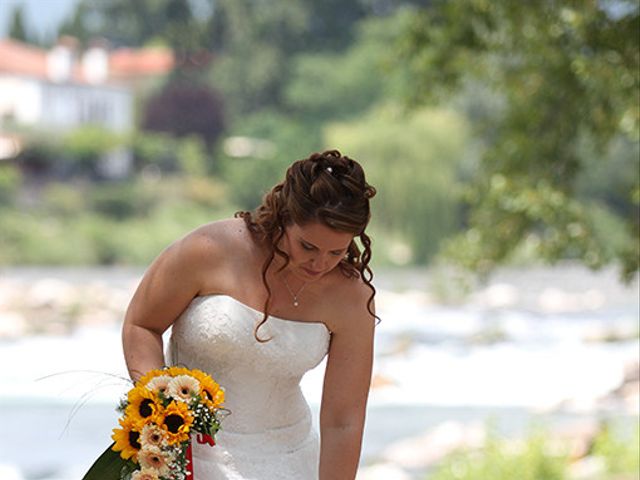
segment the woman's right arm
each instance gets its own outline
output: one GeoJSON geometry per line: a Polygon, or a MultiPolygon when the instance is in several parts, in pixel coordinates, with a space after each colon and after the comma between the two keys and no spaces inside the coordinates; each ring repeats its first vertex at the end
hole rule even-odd
{"type": "Polygon", "coordinates": [[[126,313],[122,333],[124,355],[130,377],[135,381],[152,369],[160,368],[165,365],[162,335],[189,304],[191,300],[201,292],[207,267],[211,262],[215,248],[214,243],[204,229],[199,229],[177,241],[160,254],[147,270],[134,294],[126,313]]]}

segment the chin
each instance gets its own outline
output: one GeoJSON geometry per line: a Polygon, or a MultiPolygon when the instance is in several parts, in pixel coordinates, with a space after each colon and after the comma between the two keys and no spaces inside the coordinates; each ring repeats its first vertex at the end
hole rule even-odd
{"type": "Polygon", "coordinates": [[[310,270],[303,266],[299,266],[298,268],[305,277],[309,279],[318,279],[322,277],[327,272],[314,272],[310,270]]]}

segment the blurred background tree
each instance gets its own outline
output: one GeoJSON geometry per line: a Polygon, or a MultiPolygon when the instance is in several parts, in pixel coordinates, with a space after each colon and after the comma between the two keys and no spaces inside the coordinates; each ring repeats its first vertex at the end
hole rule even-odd
{"type": "MultiPolygon", "coordinates": [[[[138,91],[135,131],[119,137],[89,127],[59,138],[30,137],[17,165],[21,168],[4,181],[31,187],[4,196],[2,211],[38,206],[34,177],[66,182],[68,188],[106,189],[105,198],[121,195],[131,208],[104,201],[90,203],[92,215],[122,225],[162,216],[134,186],[151,185],[176,195],[176,211],[195,201],[191,221],[201,223],[221,214],[254,207],[292,161],[324,148],[337,148],[362,162],[378,190],[372,227],[378,244],[378,264],[428,264],[440,256],[483,274],[504,262],[571,259],[596,267],[616,261],[628,277],[638,268],[638,65],[638,1],[550,2],[377,0],[262,2],[219,0],[78,0],[74,12],[58,31],[75,37],[85,46],[100,37],[113,47],[163,46],[174,51],[175,69],[168,75],[138,91]],[[127,185],[112,189],[100,173],[101,160],[113,144],[131,153],[131,177],[119,180],[127,185]]],[[[123,262],[125,244],[100,257],[123,262]]],[[[53,195],[68,213],[69,204],[60,184],[53,195]]],[[[50,221],[59,221],[45,208],[50,221]]],[[[72,222],[68,214],[59,222],[72,222]]]]}
{"type": "Polygon", "coordinates": [[[638,185],[639,91],[640,84],[639,9],[638,1],[556,1],[528,2],[464,0],[452,2],[436,1],[416,14],[403,40],[404,61],[411,63],[412,103],[438,102],[468,88],[471,81],[502,98],[502,108],[475,125],[486,149],[466,198],[470,208],[467,230],[449,243],[448,253],[476,271],[486,272],[527,243],[544,259],[576,258],[595,268],[616,259],[628,279],[638,268],[638,209],[640,194],[638,185]]]}
{"type": "Polygon", "coordinates": [[[28,35],[27,30],[24,19],[24,9],[18,5],[13,8],[9,22],[10,23],[9,27],[8,36],[13,39],[27,43],[31,40],[28,35]]]}
{"type": "Polygon", "coordinates": [[[157,94],[148,100],[141,126],[145,130],[169,133],[176,137],[183,137],[189,135],[198,136],[204,143],[208,149],[212,149],[224,130],[224,112],[221,98],[215,91],[205,85],[200,85],[192,81],[183,80],[170,82],[157,94]]]}

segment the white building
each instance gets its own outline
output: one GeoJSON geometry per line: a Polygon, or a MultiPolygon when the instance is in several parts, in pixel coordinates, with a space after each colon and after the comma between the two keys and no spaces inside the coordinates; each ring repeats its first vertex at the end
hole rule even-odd
{"type": "Polygon", "coordinates": [[[64,131],[86,125],[97,125],[115,132],[123,132],[133,128],[133,95],[128,87],[108,81],[108,55],[106,50],[90,49],[80,57],[71,41],[62,41],[48,52],[19,42],[0,39],[0,129],[5,130],[9,127],[33,127],[40,129],[64,131]]]}
{"type": "Polygon", "coordinates": [[[134,128],[134,114],[133,110],[135,89],[149,79],[167,74],[173,68],[174,60],[170,51],[155,49],[121,49],[109,52],[104,44],[96,43],[81,53],[74,38],[64,37],[49,51],[10,39],[0,39],[0,159],[13,156],[20,151],[21,142],[19,132],[27,129],[57,134],[83,126],[95,125],[117,133],[126,132],[134,128]]]}

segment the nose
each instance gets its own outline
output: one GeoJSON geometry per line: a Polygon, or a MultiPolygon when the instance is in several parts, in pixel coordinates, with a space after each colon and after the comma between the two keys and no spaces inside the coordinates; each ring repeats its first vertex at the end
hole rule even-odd
{"type": "Polygon", "coordinates": [[[326,270],[327,264],[327,257],[322,255],[317,255],[312,258],[311,267],[311,269],[317,272],[326,270]]]}

